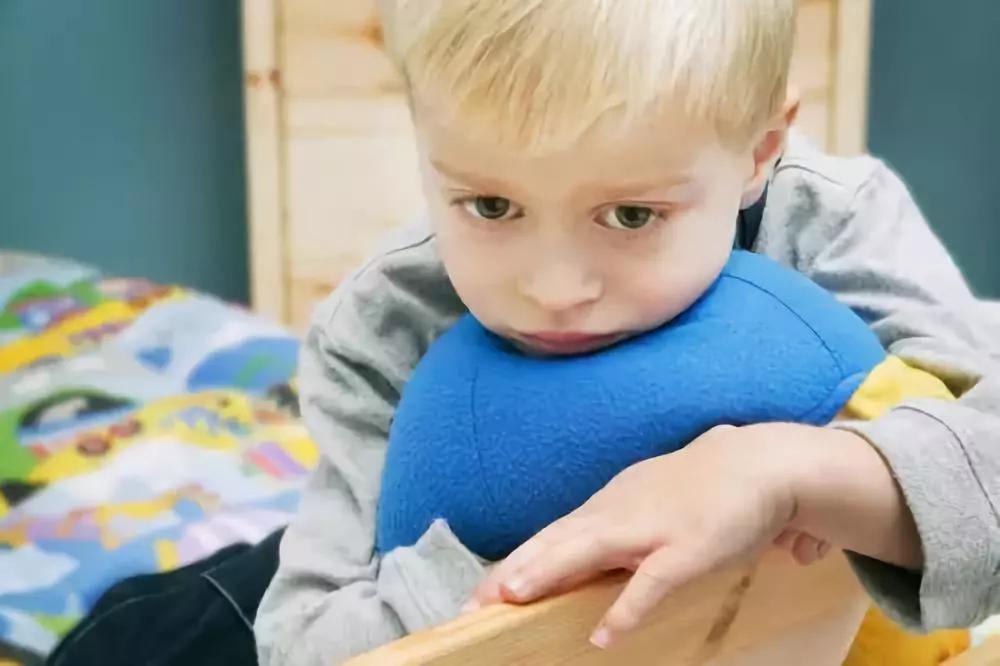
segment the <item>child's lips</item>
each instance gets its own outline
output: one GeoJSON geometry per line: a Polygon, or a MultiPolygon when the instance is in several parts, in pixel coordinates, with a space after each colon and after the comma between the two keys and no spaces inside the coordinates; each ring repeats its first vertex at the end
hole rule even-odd
{"type": "Polygon", "coordinates": [[[566,355],[583,353],[596,350],[614,343],[622,339],[625,335],[621,333],[598,334],[579,332],[556,332],[519,333],[515,336],[517,340],[534,350],[549,354],[566,355]]]}

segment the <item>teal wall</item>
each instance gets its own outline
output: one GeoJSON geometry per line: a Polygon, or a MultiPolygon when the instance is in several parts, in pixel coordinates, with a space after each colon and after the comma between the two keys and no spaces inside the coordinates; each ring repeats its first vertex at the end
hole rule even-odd
{"type": "Polygon", "coordinates": [[[193,285],[233,300],[247,299],[247,275],[239,0],[0,0],[0,246],[63,255],[92,262],[117,275],[136,275],[193,285]]]}
{"type": "Polygon", "coordinates": [[[905,178],[938,234],[945,241],[977,291],[983,296],[1000,297],[1000,73],[1000,2],[992,0],[875,0],[869,141],[872,152],[887,158],[905,178]]]}

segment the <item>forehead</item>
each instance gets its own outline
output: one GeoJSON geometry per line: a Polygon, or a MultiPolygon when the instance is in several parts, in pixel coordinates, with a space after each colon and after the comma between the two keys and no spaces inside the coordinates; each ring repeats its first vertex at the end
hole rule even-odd
{"type": "Polygon", "coordinates": [[[499,142],[488,127],[479,127],[440,113],[433,105],[414,100],[414,121],[422,158],[445,176],[479,175],[504,183],[517,183],[576,186],[580,181],[614,183],[625,181],[656,181],[682,175],[692,178],[712,169],[728,152],[710,125],[691,120],[680,115],[639,119],[627,122],[609,115],[588,128],[568,143],[542,150],[499,142]]]}

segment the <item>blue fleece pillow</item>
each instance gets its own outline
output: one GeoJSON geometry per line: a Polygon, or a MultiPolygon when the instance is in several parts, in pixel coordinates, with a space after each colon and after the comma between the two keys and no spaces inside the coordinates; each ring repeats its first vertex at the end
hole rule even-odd
{"type": "Polygon", "coordinates": [[[406,386],[392,424],[377,519],[377,549],[382,552],[414,543],[437,517],[446,519],[455,535],[475,554],[498,561],[543,527],[581,505],[620,471],[639,461],[675,451],[716,425],[787,421],[824,425],[834,418],[868,374],[884,357],[883,349],[863,321],[806,278],[759,255],[736,251],[713,287],[686,312],[662,328],[591,355],[565,358],[532,358],[521,353],[467,315],[433,344],[406,386]]]}

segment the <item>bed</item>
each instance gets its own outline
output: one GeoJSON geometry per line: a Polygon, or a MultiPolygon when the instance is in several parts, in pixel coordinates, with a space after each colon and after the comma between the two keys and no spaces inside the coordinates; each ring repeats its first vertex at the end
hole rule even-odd
{"type": "Polygon", "coordinates": [[[316,450],[298,419],[293,377],[299,343],[286,330],[239,307],[190,290],[140,279],[112,279],[77,263],[0,252],[0,664],[39,664],[62,636],[72,628],[110,585],[130,575],[170,570],[199,559],[233,542],[256,542],[288,522],[296,506],[300,484],[317,457],[316,450]]]}

